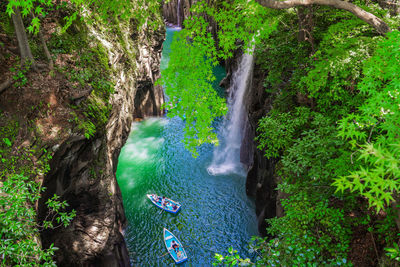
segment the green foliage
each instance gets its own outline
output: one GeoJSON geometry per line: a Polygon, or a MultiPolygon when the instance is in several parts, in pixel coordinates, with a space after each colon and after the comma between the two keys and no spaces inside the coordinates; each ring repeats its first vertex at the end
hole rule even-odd
{"type": "Polygon", "coordinates": [[[399,176],[399,160],[400,154],[399,131],[400,112],[398,112],[400,79],[398,74],[400,70],[400,34],[398,30],[388,34],[388,38],[380,42],[376,51],[371,59],[365,63],[363,70],[364,76],[358,87],[361,93],[366,96],[366,101],[358,109],[357,113],[349,115],[341,120],[339,136],[348,139],[359,154],[359,159],[362,163],[359,169],[346,176],[339,177],[334,183],[338,191],[350,190],[367,198],[370,206],[375,207],[377,211],[384,209],[389,206],[391,202],[395,201],[394,195],[400,191],[399,176]]]}
{"type": "Polygon", "coordinates": [[[76,216],[76,211],[74,210],[70,211],[72,212],[67,212],[65,211],[69,205],[64,199],[64,201],[60,201],[60,197],[55,194],[54,193],[53,197],[48,199],[45,203],[49,210],[44,220],[43,221],[43,228],[46,229],[51,228],[49,229],[54,229],[60,226],[62,226],[67,227],[75,216],[76,216]],[[55,221],[58,224],[54,224],[54,219],[55,221]]]}
{"type": "MultiPolygon", "coordinates": [[[[75,11],[70,15],[64,18],[66,20],[62,31],[66,31],[79,16],[80,13],[86,12],[90,9],[104,21],[106,21],[115,15],[125,20],[131,18],[133,14],[137,21],[139,22],[138,27],[140,27],[146,23],[155,28],[159,27],[159,21],[155,20],[149,20],[149,18],[154,17],[154,14],[158,14],[160,6],[162,2],[159,0],[137,0],[133,1],[119,0],[106,1],[94,0],[71,0],[70,3],[75,7],[75,11]]],[[[32,14],[34,14],[27,29],[31,33],[38,33],[40,26],[40,19],[46,16],[48,11],[59,7],[55,5],[53,1],[49,0],[8,0],[6,13],[10,16],[15,13],[16,8],[20,9],[21,13],[24,18],[32,14]]],[[[67,6],[66,2],[61,2],[61,8],[65,8],[67,6]]],[[[90,23],[90,18],[86,21],[90,23]]]]}
{"type": "Polygon", "coordinates": [[[220,3],[210,4],[204,1],[199,1],[192,7],[191,11],[197,15],[197,16],[189,20],[185,21],[185,28],[190,30],[194,43],[203,44],[200,46],[210,48],[208,57],[214,57],[215,60],[220,59],[227,59],[233,57],[233,51],[238,48],[238,42],[243,42],[242,48],[245,51],[260,39],[266,38],[276,29],[277,23],[277,19],[272,16],[277,14],[269,9],[262,8],[255,1],[236,0],[232,1],[220,1],[220,3]],[[210,32],[206,32],[208,24],[201,15],[206,14],[214,19],[219,28],[216,43],[217,41],[218,47],[215,45],[210,32]]]}
{"type": "MultiPolygon", "coordinates": [[[[13,144],[19,128],[19,124],[18,121],[10,120],[12,121],[7,122],[4,126],[0,127],[0,167],[2,165],[1,164],[7,162],[7,158],[8,158],[13,144]]],[[[0,176],[3,172],[3,170],[0,170],[0,176]]],[[[0,111],[0,118],[2,118],[2,115],[0,111]]]]}
{"type": "Polygon", "coordinates": [[[370,206],[374,206],[377,211],[383,209],[390,204],[394,200],[393,195],[394,192],[398,192],[400,188],[400,182],[396,178],[400,175],[399,166],[399,161],[400,151],[398,146],[391,150],[388,150],[379,146],[376,147],[372,144],[367,144],[361,147],[361,153],[359,159],[364,161],[363,163],[370,167],[368,168],[361,166],[360,169],[347,176],[338,177],[333,185],[337,186],[337,191],[341,191],[348,189],[352,192],[357,192],[367,198],[370,206]]]}
{"type": "Polygon", "coordinates": [[[10,36],[14,34],[14,29],[11,18],[5,13],[0,13],[0,30],[6,34],[10,36]]]}
{"type": "Polygon", "coordinates": [[[46,250],[41,249],[37,242],[38,236],[38,228],[36,228],[36,213],[32,205],[40,198],[40,194],[39,184],[28,180],[28,178],[21,175],[10,175],[2,184],[0,188],[0,229],[2,237],[0,247],[0,253],[2,255],[2,265],[34,266],[42,262],[46,262],[45,266],[56,266],[52,259],[56,248],[52,247],[46,250]]]}
{"type": "Polygon", "coordinates": [[[37,180],[37,175],[43,175],[49,171],[50,167],[48,163],[51,158],[51,154],[37,142],[30,148],[22,146],[15,150],[14,143],[19,131],[19,123],[15,120],[7,121],[1,114],[0,121],[4,126],[0,126],[0,231],[1,239],[0,244],[1,266],[55,266],[52,257],[56,248],[52,245],[47,249],[43,249],[40,244],[39,231],[46,228],[54,228],[68,225],[75,215],[75,211],[66,211],[65,208],[69,205],[64,201],[60,201],[59,197],[55,196],[47,202],[49,210],[49,214],[43,224],[38,224],[35,206],[40,197],[41,193],[44,189],[37,180]]]}
{"type": "Polygon", "coordinates": [[[397,260],[395,261],[400,262],[400,249],[397,243],[393,243],[393,247],[391,248],[385,248],[386,254],[386,255],[392,259],[397,260]]]}
{"type": "MultiPolygon", "coordinates": [[[[284,90],[280,90],[285,81],[290,75],[293,85],[305,75],[304,70],[305,66],[309,60],[308,58],[310,51],[309,43],[299,43],[297,36],[292,33],[297,31],[299,26],[297,22],[297,15],[293,12],[284,12],[271,10],[271,16],[274,16],[279,23],[277,26],[277,30],[271,33],[270,38],[261,38],[256,46],[256,61],[265,72],[266,76],[264,86],[268,93],[277,93],[280,97],[288,95],[293,95],[296,88],[289,87],[284,90]]],[[[284,99],[281,104],[286,105],[290,104],[289,99],[284,99]]],[[[274,105],[278,106],[278,101],[276,98],[274,105]]],[[[283,107],[281,110],[285,110],[283,107]]]]}
{"type": "Polygon", "coordinates": [[[268,230],[270,234],[275,235],[280,239],[272,251],[275,256],[268,259],[268,263],[272,265],[283,266],[294,264],[298,266],[307,266],[308,263],[312,263],[312,266],[346,263],[346,255],[350,240],[350,229],[345,220],[343,211],[330,207],[327,200],[318,201],[319,196],[305,194],[300,192],[281,201],[285,211],[285,216],[280,218],[274,218],[269,220],[270,226],[268,230]]]}
{"type": "Polygon", "coordinates": [[[233,249],[231,246],[228,250],[229,254],[230,255],[225,256],[217,253],[214,255],[215,261],[213,262],[213,266],[217,266],[221,265],[228,266],[248,266],[252,264],[252,263],[249,258],[243,259],[242,259],[238,253],[238,251],[233,249]]]}
{"type": "Polygon", "coordinates": [[[78,18],[80,13],[86,13],[90,10],[91,14],[82,18],[88,23],[93,23],[92,15],[106,23],[115,16],[122,20],[127,21],[133,17],[137,23],[137,30],[141,27],[146,24],[151,28],[155,29],[159,27],[161,20],[155,20],[154,18],[159,16],[160,8],[163,2],[160,0],[137,0],[129,1],[123,0],[101,1],[97,0],[93,1],[83,0],[72,0],[71,3],[75,6],[75,11],[69,16],[65,17],[65,24],[62,31],[64,31],[70,27],[78,18]]]}
{"type": "Polygon", "coordinates": [[[336,176],[348,173],[349,168],[348,164],[350,153],[346,149],[345,142],[339,139],[335,128],[330,119],[318,113],[314,113],[313,118],[307,128],[302,131],[300,135],[285,152],[281,161],[281,168],[277,171],[282,177],[282,183],[278,186],[281,190],[295,195],[298,191],[313,191],[317,188],[322,189],[321,198],[325,197],[329,198],[333,191],[329,186],[336,176]]]}
{"type": "Polygon", "coordinates": [[[59,197],[55,195],[54,197],[46,202],[50,210],[47,218],[51,218],[51,221],[44,221],[44,225],[37,225],[36,218],[36,213],[34,206],[40,197],[40,192],[44,190],[39,183],[31,180],[26,176],[15,174],[10,174],[0,185],[0,232],[2,237],[0,247],[0,253],[2,256],[2,265],[9,266],[39,266],[57,266],[52,259],[54,252],[57,248],[52,245],[47,249],[42,249],[39,242],[39,228],[54,228],[61,224],[66,228],[75,215],[75,211],[67,212],[62,211],[69,205],[65,201],[60,202],[59,197]],[[52,220],[56,221],[57,225],[53,224],[52,220]]]}
{"type": "Polygon", "coordinates": [[[10,70],[10,71],[14,73],[12,77],[14,81],[14,83],[13,85],[18,88],[19,87],[21,87],[27,84],[28,80],[26,76],[26,74],[29,70],[30,68],[30,64],[24,64],[22,67],[18,62],[15,67],[11,67],[10,70]]]}
{"type": "MultiPolygon", "coordinates": [[[[352,228],[366,228],[380,242],[391,245],[397,241],[394,220],[399,215],[393,207],[398,204],[399,151],[399,85],[400,61],[399,34],[396,30],[384,37],[376,35],[368,25],[347,12],[326,7],[314,6],[309,8],[270,12],[271,20],[278,20],[277,30],[260,39],[256,46],[257,61],[265,72],[265,86],[272,108],[259,122],[257,130],[258,148],[264,150],[266,157],[280,159],[275,166],[275,177],[278,182],[277,188],[285,197],[281,202],[285,213],[283,217],[268,220],[268,232],[274,239],[258,239],[254,247],[259,256],[254,264],[258,266],[352,266],[347,260],[352,228]],[[304,43],[300,35],[296,36],[301,18],[301,12],[308,16],[300,26],[310,30],[308,38],[304,43]],[[373,217],[366,207],[365,199],[379,210],[385,208],[385,212],[373,217]]],[[[239,1],[229,1],[229,5],[222,2],[199,10],[220,21],[227,29],[218,31],[217,35],[228,33],[220,47],[212,50],[213,43],[202,40],[213,54],[228,55],[233,47],[248,47],[250,30],[246,33],[243,21],[233,19],[236,11],[240,14],[244,8],[239,1]],[[221,17],[208,10],[221,11],[221,17]]],[[[398,25],[400,21],[375,4],[356,0],[355,4],[388,20],[391,25],[398,25]]],[[[216,265],[240,262],[238,254],[230,251],[228,256],[216,255],[216,265]]],[[[192,37],[204,34],[206,27],[201,28],[205,21],[193,19],[190,23],[199,29],[192,37]]],[[[398,249],[394,246],[386,251],[393,260],[398,256],[398,249]]]]}
{"type": "Polygon", "coordinates": [[[195,45],[187,42],[185,36],[186,32],[182,31],[172,44],[171,60],[167,69],[162,72],[162,82],[166,89],[166,94],[171,97],[170,103],[176,103],[176,107],[168,112],[168,116],[172,117],[177,115],[186,120],[185,133],[185,147],[191,151],[194,155],[197,155],[195,147],[203,143],[217,143],[217,138],[216,133],[212,131],[212,123],[215,118],[226,114],[226,107],[223,98],[219,97],[217,93],[212,86],[214,79],[212,65],[213,67],[212,59],[205,56],[207,52],[205,47],[195,45]]]}
{"type": "Polygon", "coordinates": [[[6,13],[10,16],[15,13],[15,9],[18,8],[24,18],[32,13],[35,16],[31,19],[31,23],[28,27],[28,31],[31,33],[38,33],[40,25],[40,19],[37,17],[46,16],[45,8],[49,7],[53,7],[53,2],[49,0],[8,0],[7,8],[6,13]]]}
{"type": "Polygon", "coordinates": [[[49,49],[54,53],[65,54],[77,54],[75,66],[69,68],[59,69],[59,71],[63,72],[74,85],[85,90],[91,89],[90,95],[76,107],[72,107],[77,111],[71,113],[79,131],[82,131],[86,138],[91,138],[98,130],[102,129],[107,122],[111,109],[109,102],[110,97],[114,92],[114,84],[109,81],[112,71],[108,63],[108,53],[101,43],[88,37],[88,33],[83,30],[75,34],[67,32],[61,33],[56,33],[49,45],[49,49]]]}
{"type": "MultiPolygon", "coordinates": [[[[288,113],[278,113],[267,118],[274,117],[276,124],[269,123],[267,128],[261,128],[263,135],[259,135],[259,141],[265,145],[266,141],[260,138],[267,138],[267,153],[274,149],[276,154],[282,156],[277,172],[281,176],[281,181],[277,188],[281,191],[287,193],[290,197],[280,200],[285,211],[285,216],[268,220],[269,225],[268,232],[278,238],[273,242],[264,242],[263,263],[272,266],[286,266],[290,265],[303,266],[338,265],[348,266],[346,258],[350,240],[350,226],[349,221],[345,220],[344,211],[331,206],[329,201],[333,196],[334,188],[329,187],[333,180],[338,174],[347,173],[348,154],[345,149],[345,142],[339,139],[334,125],[328,117],[303,107],[297,107],[294,114],[288,113]]],[[[269,121],[264,118],[262,122],[269,121]]]]}
{"type": "Polygon", "coordinates": [[[276,28],[276,21],[268,16],[268,11],[253,2],[248,3],[242,0],[224,1],[219,3],[207,4],[203,1],[199,2],[192,7],[193,17],[185,20],[185,29],[181,31],[175,39],[171,47],[172,50],[168,67],[162,71],[162,78],[160,82],[166,87],[166,93],[170,98],[170,103],[166,103],[177,107],[169,112],[169,116],[179,116],[186,120],[184,146],[196,156],[197,154],[196,147],[206,143],[219,144],[212,125],[215,118],[225,115],[227,111],[224,99],[220,98],[212,87],[212,83],[215,79],[211,68],[217,65],[220,59],[226,59],[232,55],[238,41],[242,41],[244,50],[252,45],[252,40],[267,36],[276,28]],[[213,38],[212,33],[208,30],[210,25],[203,17],[204,12],[219,24],[220,29],[217,42],[213,38]]]}
{"type": "Polygon", "coordinates": [[[297,107],[293,113],[290,112],[286,113],[279,113],[273,112],[259,121],[259,125],[256,131],[260,134],[255,138],[259,142],[258,149],[265,151],[265,155],[267,158],[276,157],[284,150],[288,148],[293,142],[300,129],[307,123],[311,115],[311,113],[309,109],[305,107],[297,107]]]}
{"type": "Polygon", "coordinates": [[[6,146],[11,147],[12,143],[11,142],[8,138],[3,138],[3,141],[6,146]]]}
{"type": "Polygon", "coordinates": [[[77,114],[76,112],[71,112],[71,114],[73,118],[73,120],[76,124],[79,130],[81,130],[86,138],[89,139],[95,135],[96,131],[96,126],[91,121],[86,118],[80,118],[77,114]]]}
{"type": "Polygon", "coordinates": [[[108,58],[106,65],[104,61],[105,61],[107,57],[106,50],[98,48],[102,46],[98,44],[97,48],[90,51],[82,51],[82,52],[76,66],[81,67],[77,70],[73,70],[69,72],[69,80],[80,83],[80,86],[90,86],[93,90],[87,99],[78,107],[83,110],[84,119],[78,119],[75,115],[75,121],[78,122],[78,128],[84,131],[84,135],[88,139],[93,136],[96,130],[100,129],[107,123],[111,108],[108,102],[111,95],[114,91],[114,86],[111,82],[107,80],[108,75],[110,75],[110,70],[108,66],[108,58]],[[102,59],[104,64],[98,66],[99,59],[102,59]]]}
{"type": "Polygon", "coordinates": [[[377,38],[372,38],[369,36],[370,28],[357,18],[353,17],[353,19],[343,20],[330,26],[319,44],[319,48],[312,57],[313,61],[309,64],[307,75],[302,78],[299,84],[301,90],[306,93],[315,98],[319,109],[323,111],[342,109],[337,111],[339,115],[347,114],[349,110],[345,108],[357,105],[361,100],[357,92],[356,85],[360,80],[362,69],[362,62],[371,56],[371,54],[375,47],[377,38]],[[341,105],[342,101],[346,105],[341,105]]]}

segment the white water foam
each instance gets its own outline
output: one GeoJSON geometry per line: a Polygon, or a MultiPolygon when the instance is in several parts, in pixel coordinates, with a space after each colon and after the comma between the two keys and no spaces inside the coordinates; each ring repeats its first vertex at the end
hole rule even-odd
{"type": "Polygon", "coordinates": [[[224,119],[219,138],[220,140],[220,145],[214,149],[213,159],[211,164],[207,170],[212,175],[220,175],[234,173],[243,174],[244,170],[242,165],[240,162],[240,149],[242,138],[242,134],[244,126],[243,124],[245,116],[244,98],[246,90],[250,85],[253,69],[253,63],[254,59],[253,55],[254,47],[250,54],[244,54],[241,58],[238,68],[232,75],[232,84],[229,92],[228,103],[228,109],[229,111],[227,117],[224,119]]]}

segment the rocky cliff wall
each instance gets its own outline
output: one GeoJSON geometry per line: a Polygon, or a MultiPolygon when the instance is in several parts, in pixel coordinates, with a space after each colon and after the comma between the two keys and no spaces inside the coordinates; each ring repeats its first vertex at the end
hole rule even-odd
{"type": "Polygon", "coordinates": [[[41,236],[44,247],[48,247],[52,243],[60,249],[56,252],[56,261],[59,266],[130,266],[129,258],[123,235],[126,220],[123,208],[121,193],[115,177],[119,153],[129,134],[132,121],[136,118],[142,118],[161,114],[160,107],[164,100],[162,88],[152,85],[160,74],[159,66],[163,41],[165,32],[163,28],[155,31],[145,28],[140,32],[135,32],[134,27],[126,23],[119,26],[122,32],[120,36],[111,35],[106,26],[90,25],[89,32],[94,41],[99,42],[107,52],[109,64],[113,69],[113,77],[109,77],[116,84],[115,91],[110,100],[112,107],[110,118],[104,129],[98,130],[95,136],[88,139],[81,135],[70,136],[67,141],[53,147],[54,155],[50,163],[51,169],[44,179],[43,186],[47,188],[43,195],[39,204],[39,218],[43,219],[47,212],[44,202],[55,193],[70,204],[70,209],[75,209],[78,215],[67,228],[60,227],[50,231],[44,231],[41,236]]]}
{"type": "Polygon", "coordinates": [[[256,213],[258,220],[258,229],[261,234],[265,236],[267,224],[265,220],[274,217],[278,214],[282,213],[278,200],[278,194],[276,190],[277,178],[274,171],[275,169],[276,160],[272,159],[268,159],[264,156],[264,152],[257,148],[258,142],[254,139],[259,119],[266,115],[271,108],[271,97],[267,94],[263,85],[265,74],[256,64],[253,73],[253,83],[251,88],[247,91],[246,100],[246,105],[248,112],[248,123],[246,127],[241,149],[241,153],[253,156],[245,163],[250,167],[246,179],[246,193],[255,198],[256,209],[256,213]]]}
{"type": "Polygon", "coordinates": [[[171,0],[167,3],[164,3],[163,8],[163,16],[164,18],[167,22],[180,27],[183,26],[183,21],[188,18],[191,14],[190,9],[196,2],[199,2],[196,0],[171,0]]]}
{"type": "MultiPolygon", "coordinates": [[[[189,16],[193,15],[190,9],[198,0],[171,0],[167,3],[164,3],[163,8],[163,16],[167,24],[172,24],[180,27],[184,27],[184,22],[189,16]]],[[[212,34],[215,40],[217,40],[217,34],[218,26],[214,20],[209,16],[203,13],[204,20],[210,24],[208,29],[212,34]]],[[[208,4],[212,0],[207,0],[208,4]]],[[[218,46],[218,42],[216,45],[218,46]]]]}

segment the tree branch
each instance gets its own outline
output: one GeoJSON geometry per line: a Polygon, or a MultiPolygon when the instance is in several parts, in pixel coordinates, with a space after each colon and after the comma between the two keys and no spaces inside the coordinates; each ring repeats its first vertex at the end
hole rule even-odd
{"type": "Polygon", "coordinates": [[[287,0],[283,1],[273,0],[254,0],[263,6],[274,9],[286,9],[299,6],[308,6],[313,4],[318,5],[329,6],[348,11],[356,16],[376,29],[380,34],[385,34],[391,30],[387,24],[383,20],[355,5],[349,2],[338,0],[287,0]]]}

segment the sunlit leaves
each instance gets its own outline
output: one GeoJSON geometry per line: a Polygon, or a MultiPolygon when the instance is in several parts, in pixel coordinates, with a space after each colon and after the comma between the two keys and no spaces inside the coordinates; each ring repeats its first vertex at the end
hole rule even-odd
{"type": "Polygon", "coordinates": [[[75,216],[75,211],[65,213],[64,209],[68,204],[64,201],[60,203],[58,195],[54,197],[46,203],[53,212],[49,217],[51,220],[45,221],[43,225],[38,225],[36,221],[36,212],[34,206],[36,201],[40,198],[40,194],[43,190],[37,182],[33,181],[22,175],[12,174],[0,184],[0,236],[1,234],[0,253],[4,266],[56,266],[52,259],[54,252],[57,248],[52,245],[47,249],[42,249],[38,241],[40,228],[49,228],[56,227],[61,224],[67,226],[75,216]]]}
{"type": "MultiPolygon", "coordinates": [[[[134,17],[137,22],[139,27],[146,23],[156,28],[159,27],[158,21],[150,19],[152,14],[158,14],[162,1],[160,0],[114,0],[110,1],[92,0],[72,0],[68,2],[74,6],[76,10],[64,19],[66,23],[63,28],[65,31],[77,18],[79,13],[92,9],[96,15],[105,21],[114,16],[118,16],[120,19],[125,20],[134,17]]],[[[46,17],[46,9],[50,10],[56,8],[52,0],[8,0],[6,11],[6,13],[10,16],[15,13],[16,8],[20,9],[21,13],[24,18],[28,16],[31,20],[30,24],[27,28],[30,33],[38,33],[41,18],[46,17]]],[[[61,5],[66,5],[67,1],[62,1],[61,0],[61,5]]]]}
{"type": "Polygon", "coordinates": [[[361,93],[367,96],[366,100],[356,114],[350,114],[342,119],[340,123],[340,136],[350,140],[354,148],[358,146],[360,155],[359,160],[363,163],[363,167],[347,176],[337,178],[334,184],[338,191],[350,190],[367,198],[370,206],[374,206],[377,211],[387,208],[394,200],[394,195],[400,192],[400,153],[399,149],[400,139],[400,99],[399,95],[400,89],[400,31],[394,31],[388,34],[388,38],[380,42],[376,51],[372,58],[366,62],[363,70],[364,76],[358,87],[361,93]]]}
{"type": "Polygon", "coordinates": [[[371,56],[371,54],[375,47],[377,38],[371,38],[368,36],[369,28],[360,19],[354,18],[344,20],[329,27],[328,31],[319,45],[319,49],[312,57],[313,59],[307,75],[302,78],[299,84],[301,89],[316,99],[319,110],[334,110],[341,106],[340,103],[346,102],[346,105],[352,102],[357,105],[360,98],[356,90],[356,85],[360,79],[362,68],[362,62],[371,56]]]}
{"type": "Polygon", "coordinates": [[[253,45],[252,41],[269,35],[276,27],[276,19],[272,16],[268,16],[268,10],[252,1],[236,0],[234,1],[217,1],[211,4],[205,1],[200,1],[193,5],[191,11],[193,15],[185,20],[185,28],[174,42],[172,46],[172,51],[168,68],[162,72],[162,78],[161,83],[166,87],[166,93],[171,99],[169,105],[177,107],[168,112],[170,116],[179,116],[186,120],[185,135],[185,145],[193,154],[197,154],[196,147],[206,143],[218,144],[217,137],[212,126],[214,119],[225,114],[227,110],[224,100],[218,96],[211,85],[215,78],[211,68],[219,64],[220,60],[232,57],[234,50],[241,47],[244,51],[253,45]],[[217,40],[213,38],[210,20],[218,23],[217,40]],[[205,20],[204,13],[211,19],[205,20]]]}
{"type": "Polygon", "coordinates": [[[214,80],[212,59],[206,56],[207,52],[207,48],[200,45],[187,42],[185,36],[186,32],[182,31],[172,44],[172,51],[170,56],[169,67],[162,72],[162,79],[161,81],[166,88],[166,94],[171,97],[170,101],[175,108],[169,110],[168,115],[172,117],[177,115],[186,120],[185,130],[185,146],[196,156],[196,147],[203,143],[218,143],[216,134],[212,129],[211,125],[214,119],[226,114],[226,106],[223,98],[218,96],[212,85],[214,80]]]}
{"type": "Polygon", "coordinates": [[[44,7],[54,7],[52,1],[42,0],[9,0],[7,6],[6,13],[10,16],[15,13],[14,9],[19,8],[23,17],[31,17],[31,22],[28,27],[28,31],[32,33],[37,33],[39,29],[40,25],[40,19],[37,17],[41,17],[45,16],[44,7]]]}
{"type": "Polygon", "coordinates": [[[213,266],[222,266],[220,265],[229,266],[247,266],[254,265],[249,258],[243,259],[239,255],[237,250],[234,250],[231,246],[228,250],[229,254],[225,256],[217,253],[214,256],[215,261],[213,262],[213,266]]]}
{"type": "Polygon", "coordinates": [[[385,248],[386,254],[388,256],[392,259],[396,260],[396,261],[400,262],[400,249],[398,244],[396,243],[394,243],[392,248],[385,248]]]}
{"type": "Polygon", "coordinates": [[[333,185],[337,187],[337,191],[342,191],[348,189],[352,192],[356,192],[361,195],[365,196],[368,199],[369,205],[375,207],[377,211],[384,209],[394,200],[393,193],[400,191],[400,155],[399,151],[390,146],[387,148],[366,143],[368,144],[362,146],[361,153],[359,160],[363,161],[366,167],[360,167],[360,169],[351,173],[350,175],[337,178],[333,185]]]}
{"type": "Polygon", "coordinates": [[[222,1],[218,4],[214,5],[209,5],[206,1],[201,1],[193,7],[193,11],[199,14],[205,13],[214,19],[218,26],[217,38],[218,46],[218,57],[224,59],[229,58],[233,56],[233,51],[238,48],[239,42],[243,42],[243,50],[246,50],[259,40],[262,38],[267,38],[271,32],[275,30],[277,26],[277,20],[268,9],[262,7],[254,1],[240,0],[233,1],[222,1]]]}

